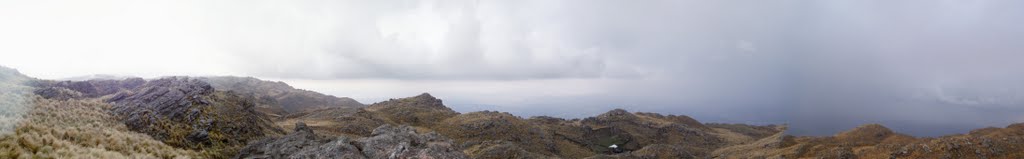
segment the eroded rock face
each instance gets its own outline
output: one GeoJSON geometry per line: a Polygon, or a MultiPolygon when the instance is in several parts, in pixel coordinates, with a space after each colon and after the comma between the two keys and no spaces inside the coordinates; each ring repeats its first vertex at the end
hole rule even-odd
{"type": "Polygon", "coordinates": [[[182,129],[193,129],[187,135],[186,143],[192,144],[199,143],[208,143],[208,130],[215,120],[201,116],[202,112],[209,103],[204,97],[211,95],[214,91],[208,84],[195,80],[178,77],[173,77],[150,81],[145,84],[143,89],[132,92],[119,93],[106,101],[114,105],[113,112],[123,117],[123,121],[130,129],[149,134],[157,139],[164,140],[173,138],[178,134],[160,128],[165,127],[163,121],[179,121],[184,124],[182,129]]]}
{"type": "MultiPolygon", "coordinates": [[[[201,108],[192,106],[199,105],[206,105],[211,103],[203,97],[211,95],[214,91],[210,85],[197,80],[180,77],[171,77],[147,82],[142,89],[135,92],[128,92],[120,93],[106,101],[114,104],[114,112],[127,116],[129,122],[141,121],[145,118],[159,117],[166,118],[182,118],[186,121],[191,121],[198,120],[198,114],[201,108]]],[[[129,127],[143,125],[129,123],[129,127]]]]}
{"type": "Polygon", "coordinates": [[[418,134],[411,126],[401,126],[383,125],[375,129],[370,137],[351,140],[346,137],[339,137],[332,139],[325,139],[314,134],[313,130],[298,122],[295,132],[279,138],[264,139],[250,144],[241,150],[235,158],[244,159],[283,158],[344,158],[348,159],[371,158],[413,158],[436,159],[460,159],[468,157],[453,146],[450,140],[435,133],[418,134]]]}
{"type": "Polygon", "coordinates": [[[452,141],[445,137],[433,132],[422,134],[417,134],[414,128],[406,125],[399,126],[383,125],[372,132],[373,136],[359,139],[357,142],[365,155],[370,158],[439,158],[452,159],[469,158],[464,154],[453,146],[452,141]]]}
{"type": "Polygon", "coordinates": [[[334,158],[357,159],[364,158],[356,147],[350,144],[351,140],[345,137],[340,137],[334,140],[318,139],[318,136],[308,127],[303,123],[297,123],[294,132],[279,138],[265,139],[250,144],[242,149],[235,158],[245,158],[249,159],[262,158],[294,158],[298,159],[303,158],[334,158]]]}
{"type": "Polygon", "coordinates": [[[212,146],[213,142],[225,146],[240,145],[245,144],[250,140],[284,132],[272,126],[268,118],[254,110],[252,100],[227,92],[217,92],[208,84],[202,81],[185,77],[169,77],[150,81],[135,89],[128,91],[123,91],[106,100],[113,105],[112,112],[119,117],[131,130],[145,133],[170,145],[197,149],[212,146]]]}

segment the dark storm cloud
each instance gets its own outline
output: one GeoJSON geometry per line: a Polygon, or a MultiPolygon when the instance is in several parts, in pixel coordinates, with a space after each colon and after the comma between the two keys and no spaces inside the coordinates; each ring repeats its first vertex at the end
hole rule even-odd
{"type": "Polygon", "coordinates": [[[986,126],[1004,126],[1010,123],[1024,121],[1024,107],[1020,92],[1024,89],[1019,81],[1024,80],[1024,71],[1015,68],[1022,68],[1024,33],[1019,28],[1024,27],[1024,11],[1015,8],[1023,6],[1020,2],[1000,1],[943,1],[928,3],[914,1],[877,3],[861,2],[836,3],[822,2],[806,9],[807,16],[793,23],[793,35],[791,48],[794,56],[794,97],[792,122],[795,133],[823,135],[865,123],[881,123],[894,126],[895,130],[920,135],[941,135],[986,126]]]}

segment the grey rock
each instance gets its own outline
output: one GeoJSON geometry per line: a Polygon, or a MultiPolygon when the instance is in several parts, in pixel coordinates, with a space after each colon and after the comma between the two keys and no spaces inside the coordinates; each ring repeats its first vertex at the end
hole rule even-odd
{"type": "Polygon", "coordinates": [[[279,138],[271,138],[254,142],[243,148],[235,158],[242,159],[287,158],[342,158],[351,159],[374,158],[422,158],[455,159],[469,158],[460,151],[452,146],[452,141],[436,133],[417,134],[413,128],[408,126],[399,126],[383,125],[374,130],[371,137],[367,137],[354,140],[350,140],[346,137],[339,137],[332,139],[321,139],[309,128],[302,122],[296,124],[295,132],[279,138]]]}
{"type": "Polygon", "coordinates": [[[405,125],[401,126],[382,125],[374,130],[371,137],[368,137],[356,140],[365,155],[370,158],[444,158],[449,159],[468,158],[465,154],[453,147],[452,141],[435,133],[417,134],[414,128],[405,125]]]}
{"type": "Polygon", "coordinates": [[[325,141],[317,140],[315,135],[312,130],[305,126],[305,123],[298,123],[294,132],[279,138],[264,139],[248,145],[241,150],[235,158],[286,158],[297,152],[301,151],[305,149],[315,148],[325,143],[325,141]]]}
{"type": "Polygon", "coordinates": [[[362,154],[357,147],[351,144],[352,140],[351,140],[346,137],[339,137],[339,138],[314,148],[303,149],[296,153],[289,156],[289,158],[298,159],[305,159],[309,158],[322,159],[361,159],[366,158],[362,154]]]}
{"type": "Polygon", "coordinates": [[[105,100],[113,105],[112,113],[120,117],[129,129],[147,134],[158,140],[169,142],[173,146],[192,148],[199,148],[212,143],[224,143],[230,145],[242,145],[253,139],[261,138],[282,131],[272,126],[270,120],[265,116],[255,111],[250,100],[227,92],[218,93],[206,82],[186,77],[168,77],[150,81],[132,90],[122,91],[105,100]]]}
{"type": "MultiPolygon", "coordinates": [[[[154,126],[155,121],[162,120],[185,121],[189,122],[202,120],[197,110],[202,109],[200,105],[195,105],[198,97],[210,95],[214,90],[206,83],[196,80],[180,77],[171,77],[147,82],[142,89],[135,92],[125,92],[119,93],[106,101],[114,104],[113,112],[124,117],[123,121],[132,130],[139,130],[161,140],[169,137],[168,133],[147,128],[154,126]]],[[[203,134],[199,131],[208,131],[206,130],[198,129],[190,134],[203,134]]],[[[201,143],[207,142],[202,140],[193,140],[194,142],[201,143]]],[[[191,139],[204,139],[198,136],[188,138],[191,139]]],[[[210,127],[207,125],[196,125],[196,127],[210,127]]]]}

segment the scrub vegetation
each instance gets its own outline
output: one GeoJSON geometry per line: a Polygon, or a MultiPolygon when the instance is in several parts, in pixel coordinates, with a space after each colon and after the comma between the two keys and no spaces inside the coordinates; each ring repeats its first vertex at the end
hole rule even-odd
{"type": "Polygon", "coordinates": [[[27,118],[19,123],[13,133],[0,136],[0,158],[195,158],[197,152],[173,147],[156,140],[145,134],[129,131],[127,127],[107,112],[111,106],[94,100],[75,100],[59,101],[44,99],[36,97],[34,106],[28,113],[27,118]]]}

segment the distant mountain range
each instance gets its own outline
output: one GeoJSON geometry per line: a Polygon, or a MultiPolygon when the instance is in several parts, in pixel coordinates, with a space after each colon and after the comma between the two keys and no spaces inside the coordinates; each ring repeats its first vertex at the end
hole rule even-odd
{"type": "Polygon", "coordinates": [[[786,136],[786,125],[761,125],[704,123],[684,115],[669,115],[613,109],[597,116],[580,119],[566,119],[542,116],[524,118],[507,113],[494,111],[459,113],[444,105],[443,101],[427,93],[365,105],[349,98],[326,95],[311,91],[296,89],[282,82],[272,82],[249,77],[166,77],[155,79],[128,78],[63,81],[35,79],[21,74],[12,69],[0,67],[0,85],[4,112],[0,114],[6,129],[0,129],[0,158],[598,158],[935,158],[1024,158],[1024,123],[1011,125],[1004,128],[982,128],[967,133],[933,138],[917,138],[895,132],[881,125],[868,124],[831,136],[786,136]]]}

